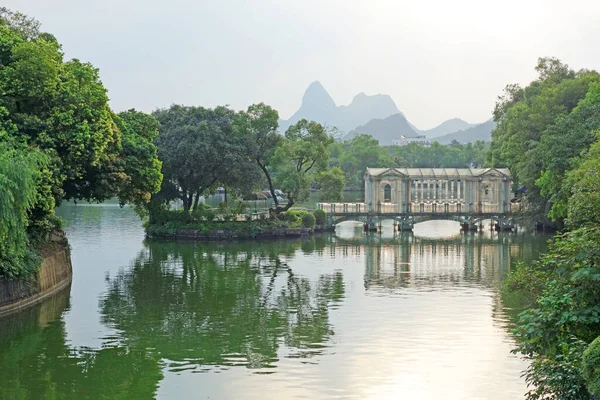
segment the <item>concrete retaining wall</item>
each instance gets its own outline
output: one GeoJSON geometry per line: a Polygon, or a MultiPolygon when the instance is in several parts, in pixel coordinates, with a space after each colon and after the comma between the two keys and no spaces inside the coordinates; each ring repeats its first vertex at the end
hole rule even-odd
{"type": "Polygon", "coordinates": [[[66,241],[52,243],[52,250],[47,251],[36,276],[26,279],[0,279],[0,316],[10,313],[29,306],[53,294],[69,285],[72,279],[72,268],[69,250],[66,241]]]}

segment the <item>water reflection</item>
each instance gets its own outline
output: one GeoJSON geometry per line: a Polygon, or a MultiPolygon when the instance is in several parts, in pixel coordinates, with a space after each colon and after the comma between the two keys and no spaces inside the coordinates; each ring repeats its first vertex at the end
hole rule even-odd
{"type": "Polygon", "coordinates": [[[120,339],[123,345],[151,348],[167,361],[169,371],[193,370],[199,372],[210,370],[212,366],[244,366],[255,369],[272,368],[280,357],[278,350],[284,343],[288,351],[287,357],[305,358],[321,353],[333,331],[329,318],[329,309],[344,297],[344,284],[341,272],[320,275],[315,282],[296,274],[283,258],[292,255],[298,247],[314,249],[314,240],[300,243],[283,243],[260,246],[234,245],[220,248],[172,243],[153,243],[138,256],[132,267],[120,273],[110,281],[110,289],[100,305],[104,323],[110,324],[121,332],[120,339]]]}
{"type": "Polygon", "coordinates": [[[72,211],[71,229],[75,275],[71,304],[67,294],[0,322],[0,399],[63,398],[238,398],[263,399],[268,392],[283,398],[328,398],[495,399],[518,398],[526,391],[519,377],[523,364],[509,352],[512,345],[507,330],[506,308],[499,297],[498,286],[516,260],[535,258],[545,247],[546,236],[489,232],[459,235],[454,225],[415,226],[415,233],[394,234],[385,224],[383,234],[365,234],[354,224],[341,225],[337,233],[293,241],[204,244],[153,242],[140,245],[141,229],[121,209],[93,207],[72,211]],[[96,236],[97,226],[89,221],[102,221],[104,229],[96,236]],[[130,223],[124,230],[118,221],[130,223]]]}

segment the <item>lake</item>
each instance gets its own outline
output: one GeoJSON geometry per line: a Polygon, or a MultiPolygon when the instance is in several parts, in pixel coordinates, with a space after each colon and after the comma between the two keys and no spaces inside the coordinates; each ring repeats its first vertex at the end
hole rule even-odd
{"type": "Polygon", "coordinates": [[[510,333],[512,317],[518,312],[507,307],[499,295],[501,282],[519,260],[534,260],[546,247],[547,236],[528,233],[500,233],[487,230],[477,233],[460,233],[458,222],[433,221],[416,225],[413,233],[392,233],[392,221],[385,221],[382,233],[363,233],[361,223],[345,222],[335,232],[292,241],[217,243],[145,242],[141,222],[131,209],[110,205],[66,204],[56,212],[67,221],[74,276],[71,287],[38,305],[0,320],[0,399],[148,399],[266,399],[519,399],[527,390],[521,375],[525,362],[509,352],[515,345],[510,333]]]}

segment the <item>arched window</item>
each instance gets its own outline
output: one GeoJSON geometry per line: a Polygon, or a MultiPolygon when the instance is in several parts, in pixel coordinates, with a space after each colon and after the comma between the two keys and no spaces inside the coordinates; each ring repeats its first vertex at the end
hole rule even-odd
{"type": "Polygon", "coordinates": [[[384,188],[384,202],[388,203],[391,202],[391,191],[392,189],[390,185],[388,184],[386,184],[384,188]]]}

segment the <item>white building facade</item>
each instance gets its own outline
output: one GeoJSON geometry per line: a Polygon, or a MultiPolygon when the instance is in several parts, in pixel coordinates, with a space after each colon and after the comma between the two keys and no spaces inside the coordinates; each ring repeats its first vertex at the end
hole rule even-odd
{"type": "Polygon", "coordinates": [[[510,202],[512,197],[512,181],[509,169],[490,168],[484,169],[460,168],[368,168],[364,176],[365,188],[365,206],[368,212],[375,213],[470,213],[503,214],[510,212],[511,208],[510,202]]]}

